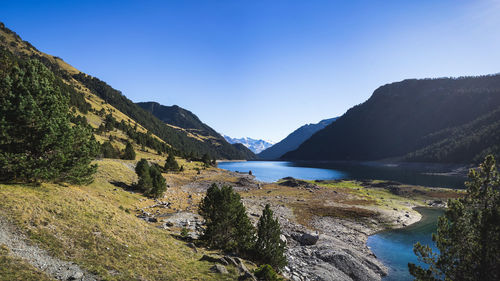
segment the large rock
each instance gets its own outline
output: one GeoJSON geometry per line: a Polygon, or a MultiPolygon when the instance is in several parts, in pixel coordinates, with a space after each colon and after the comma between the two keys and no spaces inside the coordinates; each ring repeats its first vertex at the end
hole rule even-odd
{"type": "Polygon", "coordinates": [[[216,273],[227,274],[229,273],[227,269],[226,270],[225,266],[218,264],[216,264],[210,268],[211,271],[216,273]]]}
{"type": "Polygon", "coordinates": [[[304,246],[315,245],[319,239],[319,234],[309,233],[304,233],[299,239],[299,243],[304,246]]]}

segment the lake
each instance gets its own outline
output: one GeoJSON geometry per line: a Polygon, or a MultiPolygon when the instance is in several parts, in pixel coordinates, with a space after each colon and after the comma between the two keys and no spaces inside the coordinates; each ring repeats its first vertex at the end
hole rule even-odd
{"type": "MultiPolygon", "coordinates": [[[[428,167],[421,165],[402,166],[371,163],[294,162],[278,161],[243,161],[239,162],[220,162],[217,167],[236,172],[252,172],[258,181],[273,182],[288,176],[306,180],[352,179],[356,180],[367,179],[390,180],[408,184],[437,187],[464,188],[465,176],[449,176],[435,173],[445,173],[449,167],[436,165],[428,167]]],[[[421,221],[405,228],[381,232],[369,237],[367,243],[374,253],[389,269],[389,274],[382,280],[387,281],[400,281],[413,280],[409,274],[407,266],[408,262],[417,263],[416,257],[413,252],[413,244],[419,241],[424,244],[432,245],[431,235],[436,229],[437,216],[442,215],[443,211],[429,208],[417,208],[423,216],[421,221]]]]}
{"type": "Polygon", "coordinates": [[[413,245],[418,242],[432,246],[433,251],[436,251],[435,244],[433,244],[431,237],[431,233],[435,233],[437,228],[437,218],[443,214],[443,210],[426,208],[416,208],[423,216],[420,221],[407,227],[399,229],[384,231],[368,237],[367,244],[376,256],[388,267],[389,271],[388,275],[382,279],[385,281],[397,281],[414,280],[408,271],[408,262],[419,264],[417,259],[413,252],[413,245]]]}
{"type": "Polygon", "coordinates": [[[257,180],[268,182],[273,182],[285,177],[289,176],[300,179],[309,180],[353,179],[356,180],[369,179],[388,180],[397,181],[406,184],[418,185],[436,187],[463,188],[465,176],[453,176],[438,174],[450,171],[450,166],[438,165],[431,165],[427,166],[419,164],[410,164],[406,166],[386,164],[370,163],[357,163],[345,162],[341,163],[329,162],[300,162],[278,161],[237,161],[235,162],[219,162],[217,167],[231,171],[246,172],[252,171],[257,180]]]}

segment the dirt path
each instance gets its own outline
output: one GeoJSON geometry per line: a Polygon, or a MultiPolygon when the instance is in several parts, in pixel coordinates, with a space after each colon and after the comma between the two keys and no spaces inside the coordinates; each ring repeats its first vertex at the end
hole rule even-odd
{"type": "Polygon", "coordinates": [[[20,233],[15,227],[0,216],[0,245],[3,244],[8,247],[12,255],[23,259],[35,267],[43,271],[49,276],[58,280],[73,280],[92,281],[99,280],[99,278],[87,272],[74,263],[61,260],[51,256],[45,251],[30,243],[23,234],[20,233]]]}

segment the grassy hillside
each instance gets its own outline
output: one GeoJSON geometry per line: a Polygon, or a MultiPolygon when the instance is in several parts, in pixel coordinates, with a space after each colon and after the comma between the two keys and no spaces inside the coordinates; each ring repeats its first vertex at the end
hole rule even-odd
{"type": "MultiPolygon", "coordinates": [[[[147,199],[140,194],[127,191],[116,185],[125,186],[131,185],[137,179],[133,170],[134,161],[112,160],[98,161],[99,167],[95,182],[88,186],[62,186],[54,184],[44,184],[38,187],[12,184],[0,184],[0,215],[7,217],[36,244],[58,258],[71,261],[107,280],[234,280],[238,274],[235,268],[228,267],[230,274],[222,275],[210,272],[211,263],[198,260],[207,251],[200,249],[196,252],[182,241],[173,238],[167,231],[159,229],[135,217],[135,210],[141,203],[152,204],[152,200],[147,199]]],[[[24,266],[15,261],[8,260],[14,266],[24,266]]]]}
{"type": "MultiPolygon", "coordinates": [[[[98,128],[104,121],[105,117],[109,114],[118,122],[125,121],[131,128],[135,127],[138,133],[148,134],[160,140],[181,155],[193,154],[200,157],[204,154],[208,154],[212,157],[220,159],[243,159],[244,154],[228,145],[219,145],[208,139],[202,139],[190,134],[181,128],[168,127],[160,120],[128,99],[121,93],[97,78],[82,73],[59,58],[41,52],[28,42],[23,40],[15,33],[0,23],[0,48],[4,53],[8,53],[19,59],[37,59],[50,69],[60,80],[60,87],[69,93],[71,98],[71,103],[78,111],[94,128],[98,128]]],[[[154,149],[160,147],[155,144],[154,149]]],[[[132,137],[129,133],[128,137],[132,137]]]]}
{"type": "Polygon", "coordinates": [[[335,160],[375,160],[396,157],[402,159],[408,154],[407,160],[423,160],[431,162],[455,162],[470,163],[480,159],[485,152],[499,153],[497,143],[498,136],[495,123],[499,120],[487,115],[500,108],[500,75],[477,77],[429,79],[421,80],[408,80],[383,86],[377,89],[367,101],[350,109],[335,122],[314,135],[297,149],[284,155],[284,159],[335,160]],[[467,154],[462,153],[464,149],[468,150],[467,154]],[[481,128],[474,128],[480,124],[481,128]]]}
{"type": "MultiPolygon", "coordinates": [[[[177,128],[181,130],[185,130],[186,134],[198,139],[201,141],[210,143],[220,151],[226,151],[236,159],[255,159],[256,157],[250,150],[238,146],[234,146],[228,143],[222,136],[209,126],[203,123],[196,115],[189,111],[176,105],[172,106],[165,106],[155,102],[140,102],[136,104],[173,128],[177,128]]],[[[225,158],[231,159],[229,156],[225,158]]]]}

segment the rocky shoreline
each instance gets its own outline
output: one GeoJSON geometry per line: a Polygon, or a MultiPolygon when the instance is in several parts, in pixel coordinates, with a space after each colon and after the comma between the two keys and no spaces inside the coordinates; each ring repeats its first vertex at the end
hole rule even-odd
{"type": "MultiPolygon", "coordinates": [[[[297,281],[312,280],[380,280],[387,274],[388,270],[371,251],[366,244],[368,236],[380,231],[408,226],[420,220],[421,216],[413,207],[436,204],[441,207],[443,200],[429,200],[418,204],[403,197],[396,207],[381,207],[377,205],[363,205],[363,201],[358,202],[344,191],[331,190],[313,183],[286,177],[281,183],[268,183],[256,181],[252,175],[216,169],[210,169],[192,179],[173,184],[173,188],[168,192],[174,192],[175,188],[184,194],[188,193],[189,206],[184,209],[176,209],[174,213],[161,214],[157,210],[153,220],[145,214],[142,208],[139,215],[146,221],[158,223],[158,227],[175,231],[185,228],[189,229],[189,236],[193,239],[197,239],[203,228],[202,218],[196,214],[196,202],[192,198],[201,198],[212,183],[228,184],[241,194],[251,220],[256,224],[266,204],[270,204],[275,216],[279,219],[282,229],[283,239],[287,244],[287,252],[288,266],[284,267],[283,275],[291,280],[297,281]],[[301,213],[294,207],[296,203],[311,204],[314,213],[314,198],[326,196],[324,194],[342,195],[344,199],[339,202],[334,199],[325,201],[321,208],[345,209],[354,207],[371,215],[358,218],[323,215],[312,215],[306,224],[296,216],[301,213]],[[285,188],[310,195],[307,199],[301,195],[273,195],[285,188]],[[352,201],[345,202],[348,198],[352,201]]],[[[402,196],[412,193],[419,195],[424,192],[415,187],[405,187],[393,182],[367,182],[358,183],[368,190],[381,188],[402,196]]],[[[172,208],[171,204],[166,202],[158,202],[154,205],[166,208],[172,208]]]]}

